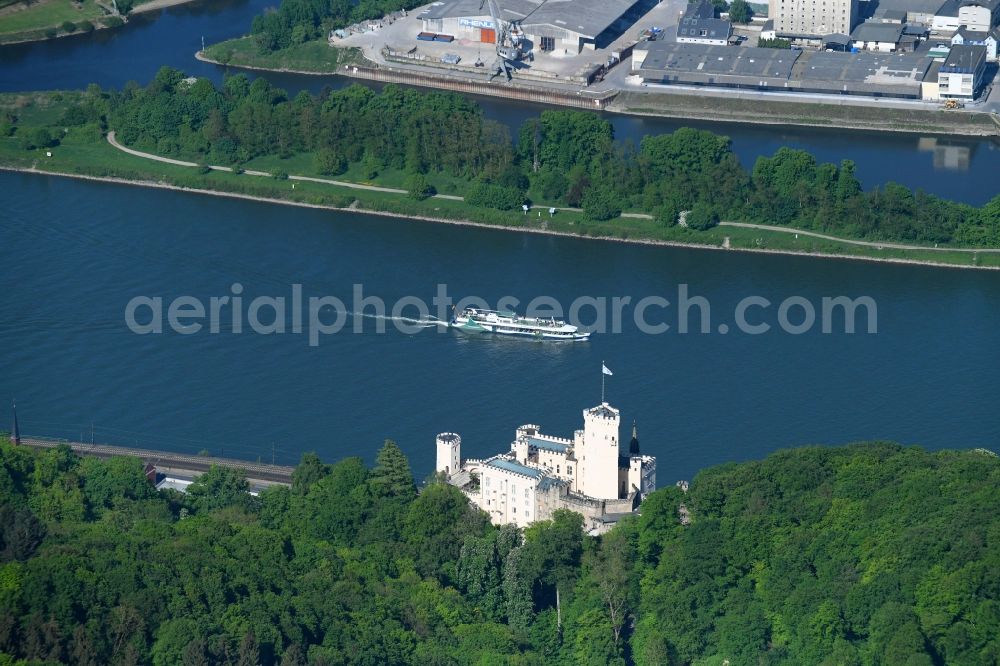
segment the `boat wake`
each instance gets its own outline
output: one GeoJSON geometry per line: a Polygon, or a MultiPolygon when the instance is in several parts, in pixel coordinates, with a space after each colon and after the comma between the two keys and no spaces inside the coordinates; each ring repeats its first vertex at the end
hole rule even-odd
{"type": "Polygon", "coordinates": [[[349,316],[356,318],[364,318],[383,321],[389,321],[402,323],[423,328],[448,327],[449,323],[432,316],[421,319],[403,316],[393,316],[361,312],[349,312],[349,316]]]}

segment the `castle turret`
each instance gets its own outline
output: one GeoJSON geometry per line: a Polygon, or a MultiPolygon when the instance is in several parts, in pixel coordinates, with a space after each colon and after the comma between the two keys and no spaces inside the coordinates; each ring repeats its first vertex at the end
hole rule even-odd
{"type": "Polygon", "coordinates": [[[528,462],[530,444],[529,440],[540,433],[540,426],[533,424],[527,424],[519,427],[516,432],[515,439],[512,443],[512,452],[518,462],[524,464],[528,462]]]}
{"type": "Polygon", "coordinates": [[[13,445],[21,445],[21,439],[20,435],[16,409],[16,401],[13,404],[13,418],[12,429],[10,437],[10,440],[13,445]]]}
{"type": "Polygon", "coordinates": [[[461,437],[455,433],[446,432],[438,435],[436,439],[436,449],[437,453],[436,460],[436,471],[445,474],[447,478],[458,472],[461,466],[461,437]]]}
{"type": "Polygon", "coordinates": [[[641,455],[637,430],[637,426],[635,421],[633,421],[631,439],[629,445],[629,457],[641,455]]]}
{"type": "Polygon", "coordinates": [[[575,447],[575,454],[579,475],[577,481],[577,491],[586,495],[601,499],[614,499],[619,497],[618,475],[620,412],[605,402],[598,406],[584,411],[584,430],[575,447]]]}

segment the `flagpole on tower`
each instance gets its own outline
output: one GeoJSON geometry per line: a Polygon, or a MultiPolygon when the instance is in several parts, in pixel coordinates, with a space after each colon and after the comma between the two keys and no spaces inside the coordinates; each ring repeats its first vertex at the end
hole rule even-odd
{"type": "Polygon", "coordinates": [[[605,402],[605,376],[613,376],[613,374],[602,360],[602,404],[606,403],[605,402]]]}

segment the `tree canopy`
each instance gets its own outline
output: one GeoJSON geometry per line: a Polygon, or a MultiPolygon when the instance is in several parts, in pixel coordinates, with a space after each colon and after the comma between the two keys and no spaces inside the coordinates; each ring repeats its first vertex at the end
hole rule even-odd
{"type": "Polygon", "coordinates": [[[296,485],[270,487],[251,502],[241,473],[215,468],[201,476],[187,495],[149,487],[137,459],[80,459],[67,448],[35,452],[0,442],[0,663],[52,661],[79,664],[681,664],[988,664],[1000,656],[1000,461],[987,451],[927,451],[884,443],[781,451],[761,461],[718,466],[699,473],[687,493],[670,486],[645,499],[640,516],[627,518],[602,537],[585,536],[580,515],[563,510],[525,530],[492,526],[458,489],[434,481],[415,492],[408,462],[394,443],[385,443],[372,470],[356,457],[326,465],[307,454],[295,473],[296,485]],[[692,518],[685,527],[678,518],[682,503],[692,518]]]}
{"type": "Polygon", "coordinates": [[[122,91],[88,92],[49,125],[21,125],[16,110],[6,112],[0,131],[14,134],[27,150],[38,150],[70,124],[99,141],[101,129],[114,129],[120,141],[135,148],[202,164],[241,166],[254,159],[279,178],[292,173],[401,185],[417,201],[439,191],[464,197],[466,204],[503,211],[520,209],[522,204],[582,208],[590,220],[610,224],[622,213],[646,213],[668,225],[682,212],[710,207],[722,222],[746,222],[809,229],[849,238],[980,247],[1000,247],[1000,195],[979,209],[890,182],[864,191],[853,162],[821,163],[805,151],[784,147],[744,169],[728,137],[690,128],[644,137],[639,144],[615,140],[612,124],[596,112],[549,109],[521,124],[515,144],[506,126],[486,118],[481,108],[461,95],[444,92],[421,92],[388,84],[379,93],[358,85],[314,95],[304,91],[292,97],[263,78],[228,77],[219,88],[204,78],[193,82],[176,69],[163,68],[147,86],[127,85],[122,91]]]}

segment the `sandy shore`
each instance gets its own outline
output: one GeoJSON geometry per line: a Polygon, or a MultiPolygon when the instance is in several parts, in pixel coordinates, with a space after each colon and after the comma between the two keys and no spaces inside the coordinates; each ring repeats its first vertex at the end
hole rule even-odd
{"type": "Polygon", "coordinates": [[[6,165],[0,165],[0,170],[41,175],[73,178],[83,180],[178,191],[282,205],[371,215],[403,221],[414,220],[511,232],[536,234],[606,242],[614,242],[637,245],[673,247],[690,249],[792,256],[842,260],[853,260],[894,264],[960,269],[987,270],[1000,270],[997,266],[977,266],[911,259],[845,255],[762,248],[725,248],[721,246],[674,241],[646,239],[632,239],[607,236],[594,236],[542,229],[495,225],[468,220],[411,215],[369,210],[361,208],[317,204],[198,188],[186,188],[159,181],[137,180],[66,173],[6,165]]]}
{"type": "Polygon", "coordinates": [[[195,0],[150,0],[152,1],[134,7],[129,13],[129,15],[134,15],[151,12],[170,7],[197,1],[195,0]]]}

